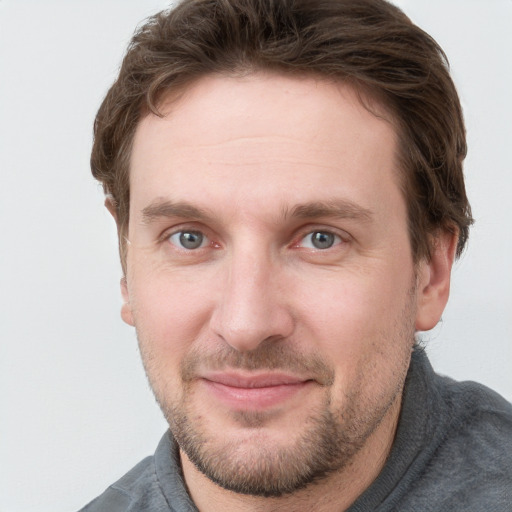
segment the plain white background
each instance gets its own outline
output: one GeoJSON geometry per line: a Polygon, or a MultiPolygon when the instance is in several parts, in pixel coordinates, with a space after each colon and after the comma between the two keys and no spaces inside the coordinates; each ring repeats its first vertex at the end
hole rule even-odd
{"type": "MultiPolygon", "coordinates": [[[[45,0],[0,0],[0,329],[0,512],[56,512],[77,510],[153,450],[166,427],[141,371],[134,332],[120,321],[119,267],[114,225],[104,208],[102,191],[90,176],[88,166],[93,118],[102,98],[114,78],[125,47],[137,23],[167,5],[163,0],[45,0]]],[[[512,142],[512,0],[403,0],[397,2],[413,20],[434,36],[447,52],[465,110],[470,150],[466,166],[467,185],[476,220],[468,250],[454,270],[451,300],[440,325],[429,336],[428,351],[437,370],[456,378],[481,381],[512,400],[512,222],[511,204],[512,180],[510,149],[512,142]]]]}

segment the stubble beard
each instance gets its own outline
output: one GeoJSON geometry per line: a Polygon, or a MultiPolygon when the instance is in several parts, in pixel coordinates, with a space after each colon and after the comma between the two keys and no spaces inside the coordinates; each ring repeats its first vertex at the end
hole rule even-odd
{"type": "MultiPolygon", "coordinates": [[[[221,433],[208,429],[208,417],[193,409],[194,399],[194,379],[187,377],[187,372],[193,376],[193,369],[182,369],[182,393],[179,401],[170,402],[167,393],[152,384],[153,391],[173,434],[180,448],[197,469],[220,487],[240,494],[264,497],[279,497],[292,493],[323,480],[333,473],[346,469],[380,423],[401,392],[401,384],[385,403],[374,400],[369,401],[357,393],[345,396],[341,408],[333,409],[331,402],[332,385],[334,378],[334,373],[321,362],[301,359],[299,364],[296,355],[275,355],[282,351],[274,349],[261,346],[256,353],[238,354],[228,353],[212,356],[211,360],[223,365],[228,361],[230,368],[259,369],[287,368],[305,365],[322,368],[323,398],[300,426],[301,432],[285,444],[278,444],[265,432],[265,428],[272,420],[272,413],[245,411],[234,413],[232,418],[245,431],[243,436],[236,439],[227,438],[221,433]]],[[[148,376],[154,374],[146,367],[148,376]]],[[[146,366],[149,358],[143,356],[146,366]]]]}
{"type": "MultiPolygon", "coordinates": [[[[221,442],[205,431],[194,416],[188,413],[186,407],[177,407],[165,412],[174,436],[182,450],[199,471],[222,488],[241,494],[263,497],[279,497],[292,493],[323,480],[331,474],[348,466],[364,444],[365,440],[378,424],[359,425],[365,429],[358,430],[355,426],[348,433],[345,421],[340,421],[339,414],[332,413],[327,406],[312,413],[302,428],[303,431],[295,442],[284,446],[276,446],[255,428],[241,441],[228,440],[221,442]]],[[[264,416],[257,413],[245,413],[243,418],[239,416],[239,423],[246,426],[266,423],[264,416]]]]}

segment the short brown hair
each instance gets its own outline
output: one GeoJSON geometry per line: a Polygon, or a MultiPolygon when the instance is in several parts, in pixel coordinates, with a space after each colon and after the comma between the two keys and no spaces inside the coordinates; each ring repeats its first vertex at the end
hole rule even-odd
{"type": "Polygon", "coordinates": [[[466,243],[472,220],[461,167],[466,154],[465,128],[459,98],[449,74],[448,63],[444,52],[430,36],[413,24],[403,12],[385,0],[183,0],[173,9],[153,16],[135,33],[122,64],[119,76],[108,92],[98,112],[94,126],[94,142],[91,159],[92,173],[101,183],[115,205],[119,227],[121,259],[125,266],[125,235],[129,219],[129,160],[134,133],[140,118],[150,112],[158,114],[159,101],[166,92],[176,90],[205,75],[212,73],[234,74],[262,70],[296,74],[311,74],[348,82],[378,98],[392,115],[399,137],[399,155],[403,174],[402,185],[407,208],[412,253],[415,261],[430,257],[432,236],[440,230],[458,233],[457,256],[461,253],[466,243]]]}

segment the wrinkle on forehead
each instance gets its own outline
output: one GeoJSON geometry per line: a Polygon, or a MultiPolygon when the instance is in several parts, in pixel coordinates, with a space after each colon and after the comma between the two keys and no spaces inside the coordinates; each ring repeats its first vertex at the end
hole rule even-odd
{"type": "Polygon", "coordinates": [[[397,148],[395,131],[388,121],[389,117],[379,102],[346,84],[322,80],[291,81],[290,77],[279,75],[249,76],[237,79],[215,75],[204,77],[191,84],[187,92],[176,100],[172,97],[165,102],[164,117],[148,116],[139,123],[138,131],[149,124],[152,137],[158,138],[165,125],[167,137],[164,143],[172,154],[188,160],[195,157],[195,150],[208,150],[207,157],[220,164],[229,164],[229,155],[243,150],[244,162],[248,164],[260,162],[263,155],[279,163],[284,157],[288,163],[324,165],[327,155],[331,153],[330,161],[342,161],[346,152],[357,153],[358,139],[375,140],[370,146],[377,149],[377,140],[383,136],[389,140],[388,147],[397,148]],[[370,129],[351,126],[348,132],[343,115],[343,104],[351,103],[353,113],[364,121],[373,116],[370,129]],[[201,119],[200,123],[192,121],[193,131],[189,128],[189,120],[201,119]],[[352,142],[346,145],[344,138],[348,135],[352,142]],[[335,112],[338,105],[340,109],[339,115],[335,112]],[[254,105],[262,105],[256,110],[254,105]],[[219,82],[225,86],[218,87],[219,82]]]}

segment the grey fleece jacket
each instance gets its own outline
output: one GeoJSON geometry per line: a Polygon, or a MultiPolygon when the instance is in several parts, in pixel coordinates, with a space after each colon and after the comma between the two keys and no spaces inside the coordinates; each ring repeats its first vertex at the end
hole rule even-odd
{"type": "MultiPolygon", "coordinates": [[[[494,392],[479,384],[468,382],[459,383],[435,374],[422,349],[415,349],[406,383],[396,439],[384,468],[369,488],[353,503],[348,512],[390,511],[423,512],[512,512],[512,405],[494,392]]],[[[154,455],[145,459],[80,512],[174,512],[197,511],[186,490],[181,472],[176,444],[169,432],[164,435],[154,455]]]]}

